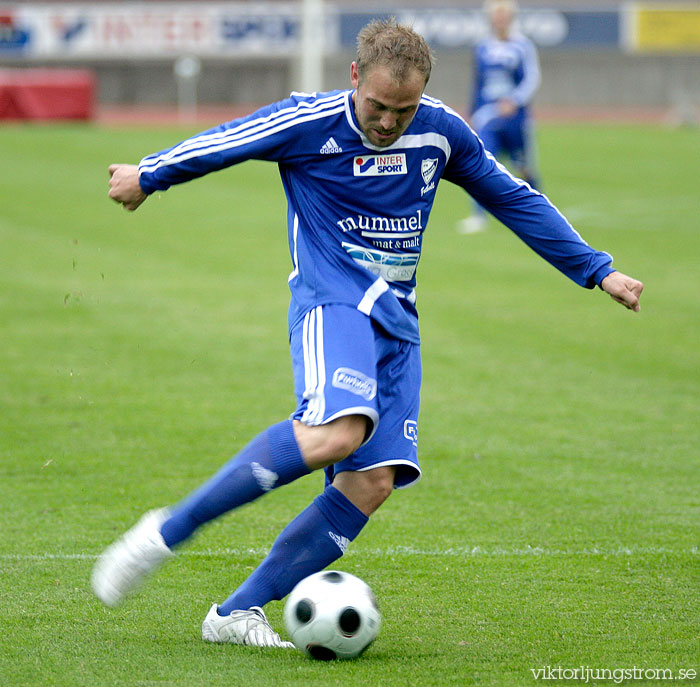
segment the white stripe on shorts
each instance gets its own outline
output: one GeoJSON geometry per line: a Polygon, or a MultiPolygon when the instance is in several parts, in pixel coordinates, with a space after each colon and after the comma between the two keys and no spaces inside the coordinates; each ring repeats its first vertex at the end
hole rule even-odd
{"type": "Polygon", "coordinates": [[[323,347],[323,320],[322,307],[318,306],[304,316],[302,341],[305,371],[305,386],[304,397],[308,402],[307,407],[301,418],[301,422],[311,425],[322,424],[325,411],[325,400],[324,389],[326,381],[324,348],[323,347]]]}

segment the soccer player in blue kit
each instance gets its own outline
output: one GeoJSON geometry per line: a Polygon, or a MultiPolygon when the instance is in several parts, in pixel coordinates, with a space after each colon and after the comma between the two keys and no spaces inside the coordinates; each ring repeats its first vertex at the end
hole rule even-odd
{"type": "Polygon", "coordinates": [[[298,581],[337,560],[392,491],[415,483],[421,474],[416,452],[421,368],[415,285],[422,240],[440,178],[461,186],[537,252],[580,286],[601,288],[628,308],[637,311],[643,284],[611,268],[612,257],[587,245],[549,200],[500,166],[457,112],[423,93],[433,61],[426,41],[412,30],[391,20],[370,22],[358,35],[358,55],[350,70],[352,89],[314,94],[293,93],[289,98],[191,138],[171,148],[145,157],[139,165],[111,164],[110,197],[133,211],[151,194],[252,158],[277,162],[288,202],[287,225],[291,258],[289,328],[297,408],[290,418],[266,428],[196,491],[174,506],[149,512],[99,557],[92,574],[92,589],[106,605],[116,605],[202,525],[314,470],[325,469],[325,489],[279,535],[261,564],[224,603],[212,605],[201,626],[205,641],[289,648],[268,622],[262,607],[270,601],[284,598],[298,581]]]}
{"type": "MultiPolygon", "coordinates": [[[[538,185],[530,106],[541,80],[537,51],[531,40],[513,29],[517,5],[514,0],[486,0],[484,7],[491,29],[491,35],[476,46],[474,53],[474,76],[472,106],[470,122],[487,150],[497,157],[504,153],[511,160],[513,173],[527,182],[535,189],[538,185]]],[[[475,203],[473,214],[458,224],[458,232],[466,234],[478,232],[486,227],[487,220],[484,208],[475,203]]]]}

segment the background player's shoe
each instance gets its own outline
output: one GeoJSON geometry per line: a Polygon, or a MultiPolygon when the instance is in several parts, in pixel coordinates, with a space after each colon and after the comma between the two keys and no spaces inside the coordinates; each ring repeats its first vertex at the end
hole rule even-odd
{"type": "Polygon", "coordinates": [[[202,625],[202,637],[205,641],[221,643],[229,643],[248,646],[288,648],[295,648],[293,643],[281,640],[280,636],[271,627],[262,609],[258,607],[253,607],[248,610],[236,610],[227,616],[219,616],[217,612],[218,607],[215,603],[209,611],[202,625]]]}
{"type": "Polygon", "coordinates": [[[161,525],[168,517],[167,509],[148,511],[138,523],[102,553],[94,567],[91,582],[94,593],[106,606],[114,606],[122,600],[124,596],[138,587],[148,573],[152,572],[174,554],[166,545],[160,532],[161,525]]]}
{"type": "Polygon", "coordinates": [[[487,220],[485,216],[477,214],[471,216],[459,221],[457,224],[457,232],[461,234],[474,234],[485,230],[487,225],[487,220]]]}

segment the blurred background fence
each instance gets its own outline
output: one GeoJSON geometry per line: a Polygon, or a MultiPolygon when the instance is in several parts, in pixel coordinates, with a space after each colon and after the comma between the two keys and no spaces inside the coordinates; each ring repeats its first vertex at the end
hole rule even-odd
{"type": "MultiPolygon", "coordinates": [[[[412,25],[428,39],[439,61],[427,91],[463,112],[471,80],[471,47],[487,31],[479,2],[341,1],[180,2],[159,0],[148,2],[29,2],[0,4],[0,82],[27,76],[32,69],[85,68],[93,77],[93,101],[98,107],[167,106],[186,114],[197,106],[226,105],[247,107],[284,98],[291,90],[321,90],[347,87],[356,33],[371,17],[393,16],[412,25]]],[[[521,2],[520,27],[539,47],[543,81],[536,101],[538,109],[580,112],[607,108],[632,113],[657,112],[680,121],[696,121],[700,110],[700,2],[619,2],[596,0],[580,2],[521,2]]],[[[12,112],[11,96],[0,88],[0,112],[12,112]]]]}

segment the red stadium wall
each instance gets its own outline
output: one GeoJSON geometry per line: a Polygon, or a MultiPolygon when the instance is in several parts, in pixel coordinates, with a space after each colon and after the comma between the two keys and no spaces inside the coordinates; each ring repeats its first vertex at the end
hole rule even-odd
{"type": "Polygon", "coordinates": [[[17,69],[0,69],[0,119],[33,120],[77,119],[86,120],[93,118],[95,107],[95,77],[91,71],[83,69],[17,69]]]}

